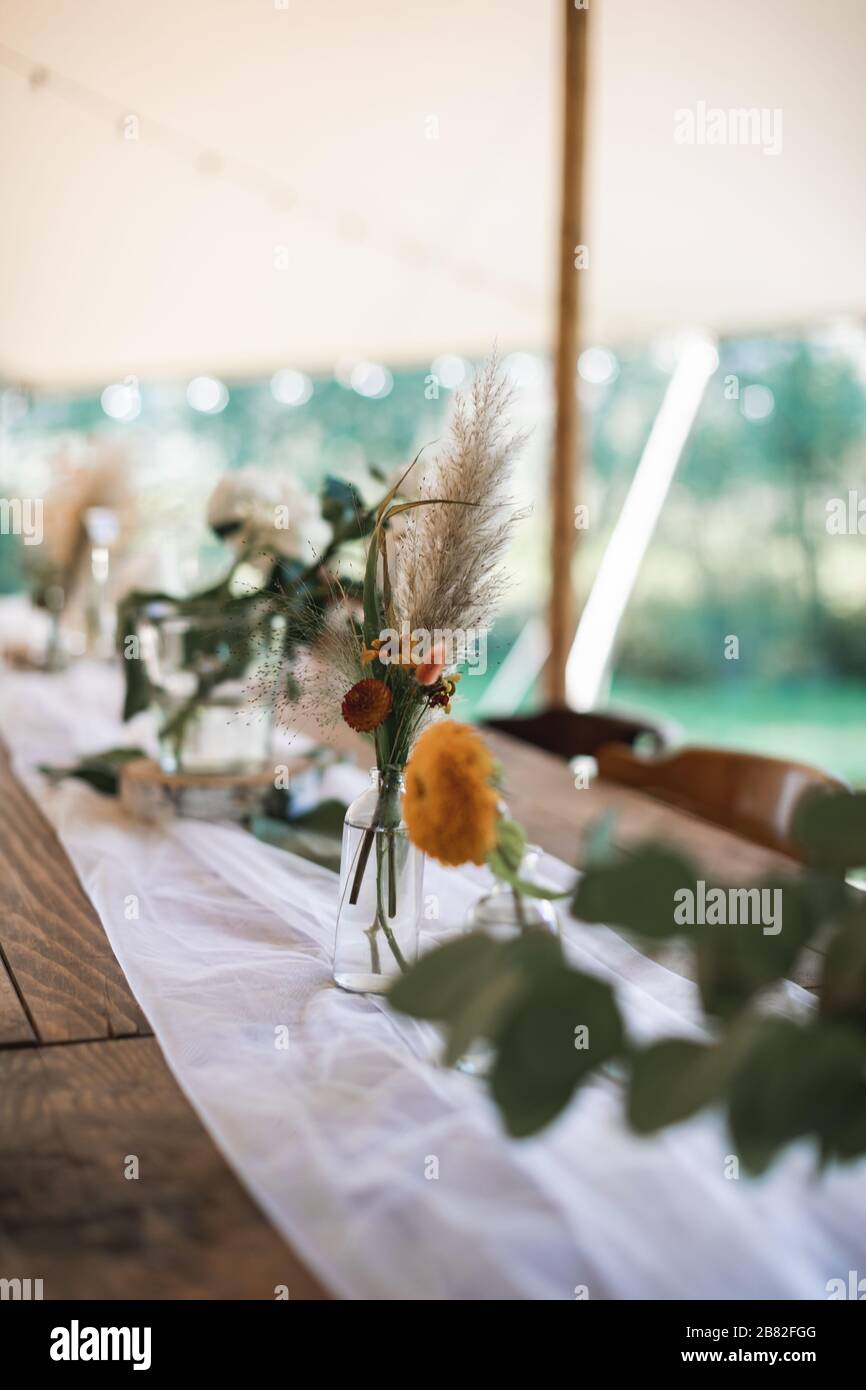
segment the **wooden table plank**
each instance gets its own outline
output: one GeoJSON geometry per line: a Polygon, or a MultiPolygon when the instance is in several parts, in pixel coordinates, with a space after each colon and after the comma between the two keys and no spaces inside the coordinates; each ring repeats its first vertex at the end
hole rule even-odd
{"type": "Polygon", "coordinates": [[[0,1278],[43,1278],[45,1298],[144,1299],[185,1298],[274,1299],[276,1286],[285,1285],[291,1299],[318,1299],[327,1295],[269,1224],[228,1168],[171,1076],[154,1038],[0,1051],[0,1278]],[[126,1178],[130,1156],[137,1157],[139,1178],[126,1178]]]}
{"type": "Polygon", "coordinates": [[[12,771],[6,747],[0,741],[0,866],[4,888],[0,898],[0,947],[13,980],[26,1003],[40,1041],[69,1041],[148,1033],[150,1029],[116,961],[99,920],[54,832],[12,771]]]}
{"type": "Polygon", "coordinates": [[[623,847],[643,839],[657,839],[685,850],[701,868],[734,884],[747,884],[769,872],[796,868],[788,857],[636,791],[595,778],[589,787],[577,789],[568,762],[493,730],[484,730],[485,739],[503,766],[505,777],[504,796],[513,815],[524,825],[533,840],[568,864],[581,865],[586,831],[603,814],[611,809],[616,815],[614,841],[623,847]]]}
{"type": "MultiPolygon", "coordinates": [[[[485,738],[504,767],[504,795],[513,816],[524,826],[531,841],[577,869],[583,864],[587,831],[604,814],[612,810],[615,816],[613,840],[622,849],[644,840],[655,840],[678,848],[690,856],[698,869],[726,884],[747,887],[772,872],[796,873],[797,865],[785,855],[749,841],[729,831],[628,788],[596,779],[587,787],[577,788],[568,762],[495,731],[485,729],[485,738]]],[[[644,948],[646,952],[689,979],[694,977],[692,952],[683,942],[644,948]]],[[[823,974],[823,957],[811,947],[801,952],[794,978],[802,987],[813,990],[823,974]]]]}
{"type": "Polygon", "coordinates": [[[32,1044],[36,1042],[36,1036],[4,962],[0,957],[0,1047],[32,1044]]]}
{"type": "MultiPolygon", "coordinates": [[[[480,730],[504,771],[504,797],[513,815],[523,824],[531,840],[570,865],[581,866],[585,832],[608,808],[616,812],[615,842],[623,847],[641,839],[656,838],[683,848],[705,869],[733,883],[747,884],[774,870],[793,868],[789,858],[673,807],[667,806],[638,791],[594,779],[588,788],[577,789],[568,762],[493,729],[480,730]]],[[[366,768],[375,760],[371,744],[344,726],[328,732],[328,741],[366,768]]],[[[321,739],[321,732],[310,719],[296,719],[301,732],[321,739]]]]}

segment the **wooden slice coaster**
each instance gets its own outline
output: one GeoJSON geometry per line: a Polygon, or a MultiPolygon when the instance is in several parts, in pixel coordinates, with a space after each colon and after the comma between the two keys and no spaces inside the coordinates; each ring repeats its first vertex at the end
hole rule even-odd
{"type": "MultiPolygon", "coordinates": [[[[276,794],[274,768],[269,766],[258,772],[243,774],[166,773],[153,760],[141,759],[124,764],[120,776],[120,801],[133,816],[151,821],[177,816],[209,821],[238,821],[265,813],[276,794]]],[[[308,765],[306,760],[300,759],[289,765],[289,772],[300,771],[308,765]]]]}

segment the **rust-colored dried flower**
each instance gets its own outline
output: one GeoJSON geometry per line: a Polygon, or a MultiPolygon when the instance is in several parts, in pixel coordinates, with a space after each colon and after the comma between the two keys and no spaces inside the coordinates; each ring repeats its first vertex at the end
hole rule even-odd
{"type": "Polygon", "coordinates": [[[391,692],[384,682],[374,677],[359,680],[346,694],[342,703],[342,716],[346,723],[357,732],[372,732],[380,726],[388,715],[392,706],[392,697],[391,692]]]}

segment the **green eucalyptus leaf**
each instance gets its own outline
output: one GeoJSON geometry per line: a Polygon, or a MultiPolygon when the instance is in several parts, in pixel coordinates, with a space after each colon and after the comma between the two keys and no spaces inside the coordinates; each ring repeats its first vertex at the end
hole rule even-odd
{"type": "Polygon", "coordinates": [[[122,664],[125,684],[124,702],[122,713],[123,722],[127,722],[137,714],[149,708],[153,702],[153,693],[144,662],[140,657],[130,655],[124,657],[122,664]]]}
{"type": "Polygon", "coordinates": [[[108,795],[117,795],[119,787],[119,778],[121,769],[126,763],[143,759],[148,755],[141,749],[136,747],[119,747],[88,755],[73,766],[63,767],[40,765],[39,770],[54,781],[71,778],[83,781],[101,793],[108,795]]]}
{"type": "Polygon", "coordinates": [[[498,879],[507,883],[512,883],[515,876],[508,863],[503,857],[497,848],[493,848],[488,855],[487,864],[494,876],[498,879]]]}
{"type": "Polygon", "coordinates": [[[794,817],[793,836],[813,865],[824,869],[841,873],[846,870],[866,867],[866,792],[819,792],[805,797],[798,807],[794,817]]]}
{"type": "Polygon", "coordinates": [[[330,798],[321,802],[311,809],[298,815],[289,814],[288,821],[294,828],[312,831],[331,836],[341,841],[347,808],[346,804],[334,798],[330,798]]]}
{"type": "Polygon", "coordinates": [[[823,1021],[804,1026],[788,1019],[770,1018],[762,1021],[758,1040],[734,1078],[729,1111],[729,1122],[736,1153],[750,1173],[764,1173],[782,1146],[810,1134],[837,1144],[841,1119],[857,1115],[857,1101],[862,1097],[866,1052],[866,1034],[845,1024],[823,1021]]]}
{"type": "Polygon", "coordinates": [[[258,816],[251,819],[250,828],[255,837],[267,843],[331,870],[336,873],[340,870],[342,837],[310,825],[302,825],[303,817],[294,823],[268,816],[258,816]]]}
{"type": "Polygon", "coordinates": [[[151,706],[153,696],[144,661],[140,656],[138,626],[141,610],[145,603],[151,601],[152,596],[133,591],[118,606],[116,633],[116,643],[124,678],[124,702],[122,716],[124,723],[151,706]]]}
{"type": "Polygon", "coordinates": [[[726,1095],[736,1071],[743,1059],[750,1033],[743,1029],[739,1036],[732,1032],[719,1045],[678,1038],[662,1039],[633,1056],[626,1113],[630,1124],[637,1133],[648,1134],[688,1119],[704,1107],[722,1100],[726,1095]]]}
{"type": "Polygon", "coordinates": [[[334,541],[340,544],[364,538],[371,531],[375,518],[374,513],[367,508],[357,488],[349,482],[329,475],[325,480],[321,493],[321,509],[323,517],[331,527],[334,534],[334,541]]]}
{"type": "Polygon", "coordinates": [[[453,1066],[477,1039],[496,1040],[508,1012],[527,987],[527,977],[516,960],[509,961],[500,957],[489,979],[482,982],[460,1011],[450,1015],[446,1047],[443,1059],[445,1065],[453,1066]]]}
{"type": "Polygon", "coordinates": [[[694,865],[681,855],[664,847],[650,843],[642,845],[615,863],[596,865],[585,870],[577,885],[571,907],[573,915],[584,922],[626,927],[654,939],[662,939],[681,933],[684,929],[674,921],[675,894],[685,888],[694,887],[698,877],[694,865]]]}
{"type": "Polygon", "coordinates": [[[826,1124],[821,1143],[821,1156],[823,1164],[831,1161],[848,1162],[866,1156],[866,1082],[847,1098],[846,1109],[826,1124]]]}
{"type": "MultiPolygon", "coordinates": [[[[735,923],[695,925],[692,938],[696,951],[696,973],[704,1007],[709,1014],[728,1018],[739,1011],[760,991],[791,974],[796,960],[816,928],[810,896],[804,884],[791,878],[767,878],[751,890],[750,909],[755,917],[756,903],[765,903],[772,913],[774,903],[780,910],[776,925],[750,921],[739,921],[735,923]],[[763,892],[780,896],[756,899],[754,894],[763,892]]],[[[746,913],[745,901],[741,896],[738,916],[746,913]]],[[[747,890],[734,889],[741,895],[747,890]]]]}
{"type": "Polygon", "coordinates": [[[527,839],[525,832],[519,823],[507,817],[500,817],[497,827],[497,840],[496,849],[501,859],[514,871],[518,870],[525,854],[527,839]]]}
{"type": "Polygon", "coordinates": [[[518,876],[509,881],[517,892],[523,895],[549,901],[556,901],[570,897],[573,891],[571,888],[562,890],[543,885],[523,879],[518,876]]]}
{"type": "Polygon", "coordinates": [[[866,914],[861,901],[846,923],[834,934],[827,946],[824,973],[820,997],[821,1012],[825,1016],[847,1016],[866,1028],[866,914]]]}
{"type": "Polygon", "coordinates": [[[444,1021],[459,1014],[473,996],[496,974],[502,947],[484,932],[473,932],[446,943],[425,955],[398,980],[388,993],[389,1002],[396,1010],[416,1018],[444,1021]]]}
{"type": "Polygon", "coordinates": [[[622,1051],[624,1035],[622,1022],[611,987],[593,977],[564,967],[545,974],[523,993],[508,1013],[498,1039],[498,1050],[491,1078],[491,1093],[501,1112],[508,1133],[515,1137],[527,1137],[539,1131],[564,1109],[581,1080],[622,1051]]]}

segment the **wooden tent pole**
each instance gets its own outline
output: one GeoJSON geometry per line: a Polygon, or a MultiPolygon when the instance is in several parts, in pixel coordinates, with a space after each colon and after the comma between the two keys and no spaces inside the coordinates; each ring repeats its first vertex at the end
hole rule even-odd
{"type": "Polygon", "coordinates": [[[556,416],[550,492],[551,522],[551,586],[549,606],[550,653],[546,671],[546,695],[549,704],[562,704],[565,699],[565,670],[575,625],[571,570],[576,533],[574,520],[580,465],[580,423],[576,387],[581,272],[577,249],[582,243],[582,192],[585,145],[584,128],[587,56],[588,8],[579,8],[574,0],[560,0],[564,10],[564,68],[562,191],[559,253],[559,287],[555,374],[556,416]]]}

